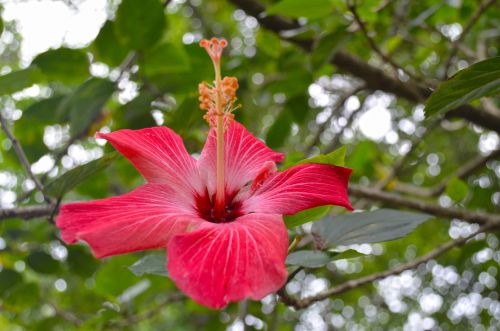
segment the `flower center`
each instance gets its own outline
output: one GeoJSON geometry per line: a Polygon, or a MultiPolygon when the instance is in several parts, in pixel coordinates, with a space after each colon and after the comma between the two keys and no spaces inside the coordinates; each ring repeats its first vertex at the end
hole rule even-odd
{"type": "Polygon", "coordinates": [[[241,211],[241,203],[233,201],[235,195],[225,198],[226,203],[224,206],[223,213],[219,213],[221,212],[215,209],[214,198],[209,196],[208,191],[202,196],[197,196],[195,202],[196,200],[196,207],[199,217],[213,223],[226,223],[234,221],[238,217],[244,215],[241,211]]]}
{"type": "Polygon", "coordinates": [[[215,75],[215,79],[212,86],[205,82],[199,84],[200,99],[200,109],[208,111],[204,117],[212,128],[215,128],[217,138],[216,175],[216,189],[213,207],[213,214],[215,219],[224,219],[227,214],[228,205],[226,201],[225,192],[224,165],[224,132],[227,126],[234,117],[232,112],[239,107],[234,106],[236,99],[236,91],[238,87],[237,79],[233,77],[221,77],[221,71],[220,62],[223,50],[227,45],[227,41],[214,38],[210,40],[203,39],[199,45],[205,49],[211,58],[214,67],[215,75]]]}

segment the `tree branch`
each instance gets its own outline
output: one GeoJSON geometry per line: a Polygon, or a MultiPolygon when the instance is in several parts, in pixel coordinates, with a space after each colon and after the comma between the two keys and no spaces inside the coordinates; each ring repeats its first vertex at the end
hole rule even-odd
{"type": "Polygon", "coordinates": [[[400,265],[392,269],[370,275],[353,280],[348,281],[342,284],[315,295],[300,299],[290,296],[284,290],[279,294],[282,302],[297,309],[302,309],[307,307],[316,302],[326,299],[331,296],[343,293],[355,288],[357,288],[380,279],[399,274],[407,270],[411,270],[428,261],[437,257],[455,247],[465,244],[468,240],[485,231],[493,228],[498,225],[488,224],[490,225],[484,225],[473,233],[465,237],[452,240],[439,246],[430,252],[413,261],[400,265]]]}
{"type": "MultiPolygon", "coordinates": [[[[385,92],[394,94],[409,101],[422,103],[429,97],[432,92],[431,88],[416,86],[408,82],[402,82],[385,74],[383,70],[372,66],[359,58],[343,51],[337,51],[331,60],[332,64],[354,76],[358,77],[364,80],[367,88],[371,90],[381,90],[385,92]]],[[[299,46],[307,52],[312,51],[313,40],[307,39],[293,39],[284,37],[280,33],[284,31],[297,29],[301,27],[297,22],[275,15],[266,15],[265,11],[265,7],[256,0],[228,0],[244,11],[249,15],[254,16],[262,26],[280,35],[282,39],[292,42],[299,46]]],[[[464,105],[452,110],[446,114],[447,119],[455,117],[462,118],[485,128],[498,132],[500,132],[500,116],[468,105],[464,105]]]]}
{"type": "Polygon", "coordinates": [[[381,202],[398,207],[405,207],[417,210],[437,216],[447,218],[455,218],[472,223],[500,225],[500,215],[491,214],[477,211],[471,211],[466,209],[451,207],[443,207],[439,205],[415,199],[406,198],[392,193],[388,193],[380,190],[369,188],[364,188],[357,185],[350,185],[349,189],[349,193],[353,196],[381,202]]]}
{"type": "Polygon", "coordinates": [[[49,204],[47,205],[37,205],[21,207],[4,209],[0,209],[0,221],[10,218],[21,218],[26,220],[46,216],[50,216],[54,209],[54,205],[49,204]]]}

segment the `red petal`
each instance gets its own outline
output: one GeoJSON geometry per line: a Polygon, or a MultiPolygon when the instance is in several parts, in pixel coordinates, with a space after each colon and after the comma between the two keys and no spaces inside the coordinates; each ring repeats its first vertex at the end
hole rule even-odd
{"type": "Polygon", "coordinates": [[[98,133],[96,137],[108,140],[116,149],[131,161],[134,165],[149,182],[160,183],[167,183],[181,189],[185,192],[201,192],[202,186],[195,159],[189,155],[180,137],[170,129],[166,127],[155,127],[138,130],[121,130],[106,134],[102,133],[98,133]]]}
{"type": "Polygon", "coordinates": [[[236,198],[242,202],[241,208],[243,213],[252,213],[293,214],[299,211],[323,205],[338,205],[346,208],[352,210],[347,193],[348,180],[352,170],[348,168],[319,164],[302,164],[294,167],[270,177],[253,192],[248,192],[236,198]]]}
{"type": "Polygon", "coordinates": [[[192,203],[179,196],[175,190],[163,184],[146,184],[129,193],[117,197],[87,202],[66,204],[62,206],[56,223],[61,232],[62,239],[67,243],[73,243],[79,240],[84,240],[90,245],[96,257],[102,257],[147,249],[164,248],[171,238],[175,235],[195,228],[204,221],[196,216],[192,203]]]}
{"type": "Polygon", "coordinates": [[[278,290],[285,283],[287,273],[284,262],[287,254],[288,237],[286,229],[280,215],[260,214],[252,214],[243,216],[230,223],[205,223],[197,230],[191,233],[175,236],[170,242],[167,249],[168,257],[168,269],[170,276],[179,288],[199,303],[214,308],[222,308],[230,302],[238,301],[248,298],[259,300],[265,296],[278,290]]]}
{"type": "MultiPolygon", "coordinates": [[[[226,192],[229,196],[236,192],[247,183],[254,178],[262,167],[267,161],[280,162],[283,160],[283,154],[275,152],[270,149],[261,141],[254,136],[240,123],[233,121],[224,134],[225,146],[225,170],[226,192]]],[[[199,160],[199,165],[200,173],[206,178],[209,191],[212,195],[215,191],[216,169],[216,133],[213,128],[209,134],[208,138],[199,160]]]]}

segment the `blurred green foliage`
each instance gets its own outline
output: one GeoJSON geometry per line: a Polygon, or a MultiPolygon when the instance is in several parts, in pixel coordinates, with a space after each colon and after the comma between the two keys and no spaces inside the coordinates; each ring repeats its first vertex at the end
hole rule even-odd
{"type": "MultiPolygon", "coordinates": [[[[344,0],[262,0],[268,15],[279,14],[299,21],[301,28],[276,34],[233,4],[244,1],[171,1],[166,5],[158,0],[109,2],[110,14],[92,43],[77,49],[65,46],[42,53],[26,63],[22,61],[19,44],[22,39],[15,22],[0,20],[1,46],[0,106],[36,173],[47,186],[48,193],[63,201],[82,201],[122,194],[143,183],[142,177],[125,158],[109,159],[112,148],[95,140],[94,132],[165,125],[181,134],[190,153],[200,153],[208,130],[197,104],[197,83],[212,80],[212,63],[197,43],[201,37],[224,36],[230,43],[223,65],[224,74],[237,77],[241,86],[237,96],[242,106],[235,116],[268,145],[287,154],[284,168],[308,157],[332,164],[342,164],[344,155],[314,156],[344,145],[345,164],[354,169],[351,182],[371,186],[385,178],[413,143],[418,142],[396,177],[386,184],[386,189],[416,196],[427,202],[494,213],[500,213],[500,161],[496,156],[470,174],[458,178],[455,171],[471,160],[499,148],[498,134],[458,119],[445,119],[420,139],[432,120],[424,121],[422,105],[379,91],[362,89],[337,107],[336,102],[363,81],[330,61],[339,50],[356,55],[357,59],[394,76],[391,66],[383,62],[354,23],[344,0]],[[389,127],[384,136],[375,139],[362,130],[362,117],[374,109],[389,111],[389,127]],[[430,189],[444,183],[444,189],[436,195],[422,195],[422,188],[430,189]],[[296,45],[312,40],[310,53],[296,45]],[[37,93],[24,90],[34,86],[37,93]]],[[[436,330],[494,330],[500,326],[498,283],[499,242],[496,233],[488,233],[463,248],[457,248],[411,272],[341,294],[302,311],[293,310],[269,297],[261,302],[233,304],[223,311],[212,311],[178,295],[173,282],[158,273],[157,264],[164,256],[139,253],[96,260],[85,245],[64,246],[54,225],[46,217],[24,221],[20,219],[0,220],[0,330],[217,330],[239,325],[242,310],[247,312],[247,329],[288,330],[403,330],[420,330],[423,325],[436,330]],[[139,263],[154,271],[141,275],[128,267],[139,263]]],[[[454,43],[478,7],[478,1],[398,1],[358,0],[358,12],[378,49],[433,88],[447,75],[445,65],[454,43]]],[[[315,262],[318,254],[321,268],[302,270],[287,288],[295,295],[310,295],[319,289],[386,269],[429,252],[439,244],[475,229],[474,225],[435,217],[404,238],[380,244],[353,246],[354,252],[340,253],[309,252],[315,247],[305,239],[298,265],[315,262]]],[[[489,59],[466,70],[440,88],[436,105],[430,98],[428,112],[438,114],[463,102],[498,110],[498,60],[500,40],[499,6],[495,5],[482,13],[465,36],[451,62],[451,73],[484,59],[489,59]],[[477,67],[485,74],[475,81],[470,75],[477,67]],[[460,87],[469,95],[460,99],[460,87]]],[[[9,140],[0,132],[0,208],[44,203],[19,163],[9,140]]],[[[329,213],[330,218],[344,212],[340,209],[327,207],[288,217],[296,227],[329,213]]],[[[308,235],[310,224],[290,229],[290,237],[308,235]]],[[[380,204],[353,199],[357,206],[370,210],[380,204]]],[[[410,79],[399,71],[402,85],[410,79]]],[[[67,1],[78,8],[79,1],[67,1]]]]}

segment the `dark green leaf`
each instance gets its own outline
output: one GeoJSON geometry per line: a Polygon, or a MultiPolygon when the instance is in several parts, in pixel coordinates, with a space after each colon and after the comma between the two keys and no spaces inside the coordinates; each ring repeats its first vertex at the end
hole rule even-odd
{"type": "Polygon", "coordinates": [[[129,270],[137,276],[141,276],[145,274],[151,274],[163,276],[168,276],[168,273],[166,269],[166,258],[165,254],[151,254],[145,256],[133,264],[134,265],[129,266],[129,270]]]}
{"type": "Polygon", "coordinates": [[[326,248],[332,246],[379,242],[393,240],[405,236],[411,232],[419,225],[431,218],[430,215],[387,209],[380,209],[373,211],[347,214],[333,217],[329,216],[322,219],[314,223],[312,229],[313,235],[318,247],[326,248]]]}
{"type": "Polygon", "coordinates": [[[159,41],[163,34],[166,25],[166,21],[164,11],[164,7],[160,1],[156,0],[142,0],[139,6],[136,0],[123,0],[116,13],[116,32],[118,37],[129,47],[135,49],[146,49],[159,41]]]}
{"type": "Polygon", "coordinates": [[[23,111],[23,115],[20,121],[30,121],[30,123],[34,123],[31,121],[36,121],[45,125],[49,125],[68,120],[68,114],[61,114],[58,110],[61,103],[65,96],[54,96],[49,98],[41,100],[31,105],[23,111]]]}
{"type": "Polygon", "coordinates": [[[293,121],[299,124],[303,124],[307,117],[308,113],[310,109],[308,102],[308,96],[299,94],[287,100],[285,104],[285,110],[290,112],[293,118],[293,121]]]}
{"type": "Polygon", "coordinates": [[[448,183],[446,189],[446,193],[450,198],[456,202],[459,202],[463,200],[467,195],[469,190],[467,184],[462,180],[456,177],[452,177],[448,183]]]}
{"type": "Polygon", "coordinates": [[[21,283],[23,280],[22,275],[15,271],[10,269],[4,269],[0,271],[0,296],[1,296],[10,289],[21,283]]]}
{"type": "Polygon", "coordinates": [[[45,188],[45,192],[50,195],[56,197],[62,197],[67,192],[71,190],[81,182],[96,173],[104,169],[111,164],[114,160],[118,158],[119,154],[115,152],[104,155],[104,156],[98,159],[70,170],[47,184],[45,188]]]}
{"type": "Polygon", "coordinates": [[[289,112],[283,109],[277,117],[273,124],[269,129],[266,136],[266,141],[267,145],[271,148],[278,148],[283,146],[291,131],[292,118],[289,112]]]}
{"type": "Polygon", "coordinates": [[[346,32],[345,28],[341,27],[332,32],[326,33],[321,36],[315,45],[311,55],[311,64],[313,71],[319,70],[324,65],[329,62],[334,55],[344,44],[350,34],[346,32]]]}
{"type": "Polygon", "coordinates": [[[142,91],[139,95],[129,102],[118,109],[119,114],[118,119],[122,115],[124,121],[123,126],[130,129],[138,129],[148,127],[156,126],[156,123],[153,118],[151,114],[152,107],[151,106],[152,102],[157,99],[157,96],[152,93],[148,91],[142,91]]]}
{"type": "Polygon", "coordinates": [[[445,112],[461,105],[466,104],[476,99],[486,96],[496,95],[500,93],[500,57],[494,57],[474,64],[460,71],[446,82],[442,83],[426,102],[425,112],[428,117],[436,114],[445,112]]]}
{"type": "Polygon", "coordinates": [[[49,50],[36,56],[32,63],[34,65],[38,67],[49,79],[59,81],[66,83],[78,83],[83,81],[89,76],[89,62],[84,51],[79,49],[72,49],[63,47],[63,48],[49,50]]]}
{"type": "Polygon", "coordinates": [[[37,272],[45,274],[54,274],[60,272],[60,265],[58,261],[54,259],[48,254],[42,251],[34,251],[27,256],[26,262],[31,268],[37,272]]]}
{"type": "Polygon", "coordinates": [[[287,256],[286,263],[288,265],[300,266],[308,268],[316,268],[321,267],[325,265],[332,260],[332,256],[328,252],[318,251],[305,250],[297,251],[287,256]]]}
{"type": "Polygon", "coordinates": [[[60,112],[70,114],[70,127],[72,136],[77,136],[85,133],[90,130],[91,125],[102,116],[103,107],[111,96],[115,90],[115,84],[109,80],[98,78],[91,78],[84,83],[67,99],[61,104],[60,112]]]}
{"type": "Polygon", "coordinates": [[[92,45],[92,51],[95,56],[97,61],[101,61],[114,67],[118,67],[123,61],[126,57],[129,51],[120,41],[115,31],[116,27],[116,21],[107,21],[102,27],[92,45]]]}
{"type": "Polygon", "coordinates": [[[287,228],[291,229],[293,228],[309,222],[314,221],[326,215],[329,211],[331,207],[329,206],[321,206],[305,210],[292,215],[288,215],[284,216],[285,223],[287,228]]]}
{"type": "Polygon", "coordinates": [[[69,266],[70,271],[82,277],[88,277],[92,276],[97,269],[99,265],[98,260],[92,256],[89,252],[88,248],[80,246],[68,246],[68,253],[67,262],[69,266]]]}
{"type": "Polygon", "coordinates": [[[0,76],[0,95],[9,94],[16,92],[40,82],[44,80],[44,76],[39,68],[35,67],[30,67],[25,69],[12,72],[2,76],[0,76]]]}
{"type": "Polygon", "coordinates": [[[268,15],[274,15],[276,14],[295,18],[304,17],[312,19],[322,17],[331,14],[333,8],[332,3],[328,0],[308,0],[306,5],[303,0],[283,0],[269,7],[267,11],[268,15]]]}

